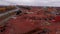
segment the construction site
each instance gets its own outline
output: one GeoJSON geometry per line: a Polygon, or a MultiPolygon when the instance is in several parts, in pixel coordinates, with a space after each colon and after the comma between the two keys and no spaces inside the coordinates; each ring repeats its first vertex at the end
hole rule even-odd
{"type": "Polygon", "coordinates": [[[59,3],[60,5],[60,0],[0,0],[0,34],[60,34],[60,6],[59,3]]]}
{"type": "Polygon", "coordinates": [[[40,6],[42,7],[38,6],[39,7],[35,6],[22,6],[16,5],[18,6],[0,6],[0,34],[60,34],[60,7],[44,7],[40,6]]]}

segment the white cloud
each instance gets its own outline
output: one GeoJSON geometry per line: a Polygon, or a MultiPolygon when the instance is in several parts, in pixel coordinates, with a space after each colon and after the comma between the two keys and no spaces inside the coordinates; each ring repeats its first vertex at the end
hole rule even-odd
{"type": "Polygon", "coordinates": [[[27,5],[32,6],[30,5],[35,6],[60,6],[59,3],[60,5],[60,0],[4,0],[4,1],[14,4],[23,5],[27,5]]]}
{"type": "Polygon", "coordinates": [[[0,1],[0,5],[9,5],[11,4],[3,1],[0,1]]]}

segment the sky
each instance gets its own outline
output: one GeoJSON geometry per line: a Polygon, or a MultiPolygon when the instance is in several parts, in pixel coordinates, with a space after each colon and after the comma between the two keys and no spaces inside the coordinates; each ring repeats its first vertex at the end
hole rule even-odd
{"type": "Polygon", "coordinates": [[[60,5],[60,0],[0,0],[0,5],[22,5],[35,6],[60,6],[59,3],[60,5]]]}

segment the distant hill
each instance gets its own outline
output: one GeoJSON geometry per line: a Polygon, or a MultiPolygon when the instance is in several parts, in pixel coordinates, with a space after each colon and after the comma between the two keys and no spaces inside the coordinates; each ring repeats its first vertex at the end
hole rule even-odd
{"type": "Polygon", "coordinates": [[[0,13],[2,13],[12,10],[17,8],[14,6],[0,6],[0,13]]]}

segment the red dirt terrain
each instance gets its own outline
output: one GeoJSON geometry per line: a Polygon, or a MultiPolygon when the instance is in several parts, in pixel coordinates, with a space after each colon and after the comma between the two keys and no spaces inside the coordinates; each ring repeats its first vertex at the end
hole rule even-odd
{"type": "Polygon", "coordinates": [[[23,12],[21,14],[14,16],[16,18],[12,18],[8,20],[6,26],[5,27],[5,31],[1,32],[1,34],[60,34],[60,15],[58,14],[60,14],[58,10],[56,9],[58,8],[48,8],[50,7],[46,8],[41,7],[43,8],[39,7],[41,8],[33,7],[31,7],[31,9],[20,8],[20,10],[23,12]]]}

